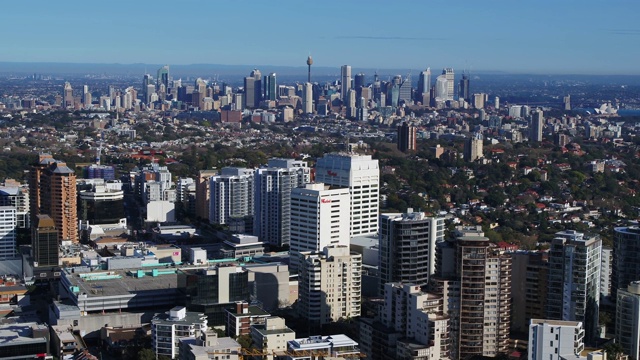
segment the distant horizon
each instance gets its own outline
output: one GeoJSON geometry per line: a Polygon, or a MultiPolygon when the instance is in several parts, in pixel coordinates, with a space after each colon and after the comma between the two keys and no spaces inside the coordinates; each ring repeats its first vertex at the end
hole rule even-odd
{"type": "MultiPolygon", "coordinates": [[[[75,66],[80,65],[86,67],[113,67],[132,68],[128,70],[139,67],[148,67],[147,72],[153,76],[158,68],[168,64],[170,68],[176,67],[183,71],[188,68],[207,67],[214,67],[227,68],[226,74],[236,74],[228,71],[233,69],[242,70],[256,68],[268,74],[270,69],[281,69],[300,70],[300,72],[290,73],[286,75],[306,74],[308,65],[245,64],[201,63],[183,63],[173,64],[169,63],[113,62],[78,62],[56,61],[0,61],[0,74],[17,72],[28,74],[34,71],[42,73],[46,69],[37,69],[46,65],[62,66],[75,66]],[[17,66],[22,67],[33,66],[37,68],[31,71],[25,68],[8,70],[3,68],[3,65],[17,66]]],[[[562,76],[591,76],[598,77],[611,76],[620,77],[625,76],[638,77],[640,73],[575,73],[531,71],[515,71],[484,69],[476,69],[472,71],[454,68],[456,75],[464,73],[490,75],[503,75],[562,76]]],[[[435,67],[430,65],[421,69],[406,67],[361,67],[351,64],[342,64],[352,66],[352,76],[361,71],[376,71],[385,75],[398,73],[404,76],[406,71],[410,71],[412,77],[417,77],[420,72],[430,67],[433,77],[438,76],[443,68],[448,66],[435,67]]],[[[330,74],[315,74],[322,76],[339,75],[341,65],[334,66],[328,65],[319,66],[314,64],[311,68],[312,74],[316,71],[332,71],[330,74]]],[[[96,73],[104,72],[104,69],[94,69],[96,73]]],[[[86,73],[76,68],[74,73],[86,73]]],[[[60,72],[54,70],[49,74],[53,75],[60,72]]],[[[139,74],[144,75],[144,71],[139,74]]]]}
{"type": "Polygon", "coordinates": [[[168,0],[144,1],[112,0],[106,12],[103,3],[69,0],[63,4],[42,0],[32,0],[26,9],[24,2],[10,1],[3,4],[5,16],[0,24],[0,32],[17,35],[0,37],[0,62],[108,64],[279,64],[274,66],[303,66],[308,55],[313,56],[315,64],[335,68],[343,64],[365,69],[415,69],[451,67],[458,70],[467,69],[472,73],[497,71],[516,74],[640,75],[640,47],[634,46],[640,38],[640,28],[635,17],[640,11],[640,2],[633,0],[583,0],[579,2],[546,0],[530,1],[454,2],[443,0],[401,0],[394,2],[371,0],[367,2],[327,0],[321,2],[289,0],[270,2],[255,0],[232,2],[184,0],[177,3],[168,0]]]}

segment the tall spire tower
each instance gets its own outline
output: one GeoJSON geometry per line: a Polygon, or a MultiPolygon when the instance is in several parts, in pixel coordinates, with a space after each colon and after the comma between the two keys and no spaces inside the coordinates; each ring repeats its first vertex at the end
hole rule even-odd
{"type": "Polygon", "coordinates": [[[313,64],[313,60],[311,56],[309,55],[306,61],[306,62],[308,66],[308,82],[311,83],[311,65],[313,64]]]}

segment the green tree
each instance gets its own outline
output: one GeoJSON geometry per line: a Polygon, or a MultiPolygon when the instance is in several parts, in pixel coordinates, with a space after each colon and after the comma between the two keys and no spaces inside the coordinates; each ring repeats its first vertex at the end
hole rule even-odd
{"type": "Polygon", "coordinates": [[[236,340],[241,346],[244,349],[252,348],[250,347],[253,345],[253,341],[251,336],[247,334],[236,337],[236,340]]]}

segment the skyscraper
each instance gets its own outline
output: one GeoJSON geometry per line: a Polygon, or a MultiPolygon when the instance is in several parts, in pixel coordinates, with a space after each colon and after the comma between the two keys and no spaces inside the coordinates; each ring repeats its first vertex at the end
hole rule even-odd
{"type": "Polygon", "coordinates": [[[599,331],[600,269],[602,240],[595,236],[590,237],[573,230],[566,230],[557,233],[551,244],[549,252],[549,275],[547,299],[547,318],[556,320],[573,321],[579,321],[584,322],[587,342],[597,339],[599,331]]]}
{"type": "Polygon", "coordinates": [[[471,95],[469,85],[470,85],[470,81],[468,75],[463,73],[462,78],[460,81],[459,94],[459,98],[464,100],[468,103],[472,102],[471,101],[471,95]]]}
{"type": "Polygon", "coordinates": [[[254,79],[254,102],[253,107],[258,109],[263,98],[262,95],[262,77],[261,72],[257,69],[255,69],[251,72],[250,77],[251,75],[254,79]]]}
{"type": "Polygon", "coordinates": [[[640,280],[640,252],[640,227],[636,225],[627,227],[618,227],[614,228],[614,239],[612,269],[611,294],[614,298],[617,293],[618,289],[624,289],[633,281],[640,280]]]}
{"type": "Polygon", "coordinates": [[[416,150],[416,140],[417,128],[414,126],[406,122],[404,122],[397,127],[397,149],[403,152],[416,150]]]}
{"type": "Polygon", "coordinates": [[[276,246],[288,245],[291,237],[291,193],[294,188],[302,187],[310,181],[310,169],[305,161],[298,161],[291,159],[269,159],[267,167],[256,170],[255,185],[255,210],[254,233],[261,241],[276,246]]]}
{"type": "Polygon", "coordinates": [[[53,220],[58,232],[58,240],[63,241],[69,241],[78,242],[77,200],[76,185],[76,176],[73,170],[66,166],[65,162],[54,160],[50,154],[40,154],[39,163],[33,166],[30,171],[30,179],[29,184],[31,213],[33,226],[37,226],[37,215],[49,215],[53,220]]]}
{"type": "Polygon", "coordinates": [[[532,115],[530,126],[530,131],[529,140],[532,142],[541,142],[543,139],[543,135],[544,117],[543,112],[540,108],[536,111],[532,115]]]}
{"type": "Polygon", "coordinates": [[[365,74],[363,73],[357,73],[354,78],[354,82],[353,86],[356,91],[356,97],[360,99],[362,92],[362,90],[365,86],[365,74]]]}
{"type": "Polygon", "coordinates": [[[254,215],[254,169],[240,168],[222,168],[220,175],[210,176],[210,200],[209,221],[213,223],[222,224],[228,224],[231,218],[242,218],[254,215]]]}
{"type": "Polygon", "coordinates": [[[341,68],[341,98],[345,104],[346,103],[348,102],[348,97],[349,91],[351,88],[351,66],[347,65],[343,65],[341,68]]]}
{"type": "Polygon", "coordinates": [[[628,355],[631,359],[640,359],[640,281],[634,281],[629,283],[627,289],[621,288],[617,291],[615,326],[615,342],[622,347],[624,354],[628,355]]]}
{"type": "Polygon", "coordinates": [[[425,94],[428,96],[430,91],[431,85],[431,72],[430,68],[425,69],[427,70],[421,72],[419,76],[418,83],[418,87],[416,93],[417,101],[423,101],[425,94]]]}
{"type": "Polygon", "coordinates": [[[476,133],[471,136],[465,140],[463,153],[465,161],[473,162],[483,157],[483,141],[482,134],[476,133]]]}
{"type": "Polygon", "coordinates": [[[429,275],[435,272],[435,253],[436,243],[444,240],[444,218],[427,217],[423,212],[415,212],[409,208],[406,213],[389,213],[380,215],[379,250],[379,266],[381,290],[388,283],[392,282],[411,283],[420,287],[426,287],[429,279],[429,275]]]}
{"type": "Polygon", "coordinates": [[[32,222],[32,248],[35,267],[44,267],[59,266],[59,248],[58,233],[53,220],[49,215],[36,215],[34,224],[32,222]]]}
{"type": "Polygon", "coordinates": [[[454,100],[455,90],[454,92],[455,84],[455,79],[454,72],[453,68],[447,68],[443,69],[442,75],[444,75],[447,80],[447,95],[446,100],[454,100]]]}
{"type": "Polygon", "coordinates": [[[303,85],[303,109],[304,113],[309,114],[313,113],[313,85],[308,82],[303,85]]]}
{"type": "Polygon", "coordinates": [[[255,92],[256,94],[255,86],[256,88],[255,80],[254,76],[244,77],[244,98],[243,96],[244,104],[244,108],[255,108],[255,92]]]}
{"type": "Polygon", "coordinates": [[[143,99],[146,103],[148,103],[148,99],[150,95],[148,92],[148,87],[149,85],[153,85],[153,80],[151,75],[146,73],[143,77],[142,91],[143,99]]]}
{"type": "Polygon", "coordinates": [[[159,90],[162,84],[163,85],[166,92],[169,88],[169,65],[165,65],[158,69],[157,73],[157,77],[156,79],[157,83],[156,85],[159,90]]]}
{"type": "Polygon", "coordinates": [[[455,238],[439,243],[436,250],[436,272],[429,285],[432,290],[445,298],[444,310],[451,317],[452,359],[465,359],[475,355],[494,357],[498,354],[507,352],[509,348],[511,297],[511,255],[495,248],[485,236],[480,226],[474,227],[457,226],[455,232],[455,238]]]}
{"type": "Polygon", "coordinates": [[[351,209],[349,217],[351,221],[350,230],[350,236],[377,234],[378,228],[379,200],[379,185],[380,173],[378,161],[373,159],[370,155],[328,154],[316,162],[316,181],[335,187],[348,188],[351,196],[351,209]]]}
{"type": "Polygon", "coordinates": [[[278,90],[276,78],[276,73],[270,73],[270,74],[264,77],[264,96],[265,100],[275,101],[278,97],[278,90]]]}
{"type": "Polygon", "coordinates": [[[299,288],[299,316],[311,322],[320,325],[344,319],[358,317],[361,312],[361,289],[362,255],[351,253],[348,245],[330,246],[326,247],[320,252],[302,252],[302,261],[300,265],[299,288]]]}
{"type": "Polygon", "coordinates": [[[63,107],[66,109],[73,109],[74,105],[73,89],[72,88],[70,83],[69,82],[65,82],[64,86],[63,97],[63,107]]]}
{"type": "Polygon", "coordinates": [[[16,240],[17,218],[17,211],[15,207],[11,206],[0,206],[0,260],[14,258],[16,251],[16,240]]]}
{"type": "Polygon", "coordinates": [[[443,102],[448,100],[449,82],[447,79],[446,75],[441,75],[436,78],[435,91],[435,97],[436,101],[443,101],[443,102]]]}
{"type": "Polygon", "coordinates": [[[345,188],[337,189],[331,189],[323,183],[308,184],[303,188],[296,188],[291,191],[291,225],[290,243],[291,259],[290,270],[295,273],[298,269],[301,252],[316,252],[321,251],[324,247],[332,245],[349,245],[349,215],[350,203],[349,190],[345,188]]]}

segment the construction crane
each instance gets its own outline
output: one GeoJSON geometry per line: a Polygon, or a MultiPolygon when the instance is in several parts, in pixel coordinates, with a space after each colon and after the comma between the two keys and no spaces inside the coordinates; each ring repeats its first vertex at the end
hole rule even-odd
{"type": "MultiPolygon", "coordinates": [[[[331,357],[332,355],[329,351],[319,350],[282,351],[270,351],[272,352],[256,349],[242,349],[239,351],[225,352],[207,351],[207,355],[237,355],[239,360],[257,359],[264,360],[286,357],[300,358],[301,357],[308,358],[312,360],[322,360],[326,357],[331,357]]],[[[350,354],[338,355],[340,357],[347,359],[355,359],[366,358],[366,354],[362,353],[354,353],[350,354]]],[[[212,359],[217,359],[217,356],[212,359]]],[[[221,357],[220,360],[225,359],[221,357]]]]}

